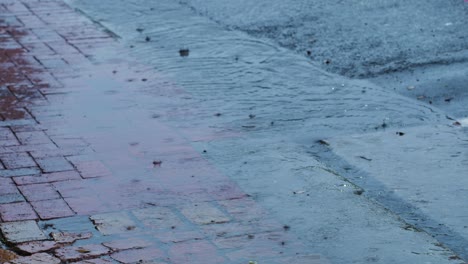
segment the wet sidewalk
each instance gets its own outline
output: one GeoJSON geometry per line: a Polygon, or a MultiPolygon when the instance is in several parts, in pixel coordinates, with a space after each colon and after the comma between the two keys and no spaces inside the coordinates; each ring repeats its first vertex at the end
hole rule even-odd
{"type": "MultiPolygon", "coordinates": [[[[0,107],[0,227],[7,251],[0,251],[0,257],[13,263],[285,263],[328,263],[315,252],[308,252],[289,231],[290,227],[273,219],[232,181],[220,173],[190,145],[189,139],[163,121],[174,116],[188,118],[198,108],[190,100],[190,95],[172,84],[150,67],[134,62],[125,48],[121,46],[112,34],[100,28],[90,20],[60,1],[19,0],[0,0],[0,107]]],[[[192,138],[222,138],[239,136],[231,133],[215,133],[208,131],[193,131],[192,138]]]]}

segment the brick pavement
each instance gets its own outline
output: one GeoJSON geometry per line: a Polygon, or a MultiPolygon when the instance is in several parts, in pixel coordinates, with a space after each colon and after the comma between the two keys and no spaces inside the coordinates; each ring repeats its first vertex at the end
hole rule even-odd
{"type": "MultiPolygon", "coordinates": [[[[64,129],[68,122],[76,122],[65,114],[66,104],[84,89],[81,85],[90,73],[107,72],[99,77],[126,87],[143,90],[151,86],[163,95],[168,93],[176,96],[185,92],[160,80],[148,81],[147,76],[159,76],[154,70],[125,57],[125,50],[111,34],[59,0],[0,0],[0,220],[0,229],[8,248],[16,253],[9,263],[261,263],[325,263],[325,261],[301,246],[285,225],[274,220],[232,181],[220,173],[190,146],[190,141],[162,121],[153,122],[151,134],[158,157],[151,165],[148,155],[137,142],[131,142],[129,147],[117,148],[122,140],[132,140],[116,136],[112,129],[96,130],[96,134],[64,129]],[[132,65],[132,72],[118,77],[119,65],[132,65]],[[107,62],[99,61],[103,46],[106,50],[107,62]],[[112,159],[101,159],[106,151],[115,153],[112,159]],[[114,140],[115,144],[105,145],[99,138],[114,140]],[[148,161],[149,168],[140,169],[141,160],[148,161]]],[[[120,92],[109,88],[108,94],[120,92]]]]}

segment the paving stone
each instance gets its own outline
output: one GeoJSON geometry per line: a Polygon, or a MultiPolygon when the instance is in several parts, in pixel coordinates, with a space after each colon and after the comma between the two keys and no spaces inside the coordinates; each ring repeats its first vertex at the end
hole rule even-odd
{"type": "Polygon", "coordinates": [[[105,202],[100,200],[95,195],[91,196],[75,197],[65,197],[64,199],[75,212],[80,215],[91,215],[100,213],[105,212],[109,210],[105,202]]]}
{"type": "Polygon", "coordinates": [[[196,204],[192,204],[185,206],[181,209],[181,213],[191,221],[197,224],[204,225],[209,224],[220,223],[224,223],[230,221],[229,217],[220,210],[212,205],[211,203],[200,203],[196,204]]]}
{"type": "Polygon", "coordinates": [[[38,218],[36,214],[30,204],[26,202],[20,202],[16,203],[0,204],[0,213],[1,219],[5,222],[15,221],[28,220],[33,220],[38,218]]]}
{"type": "Polygon", "coordinates": [[[85,259],[95,258],[101,256],[106,255],[110,253],[109,249],[101,245],[97,244],[92,245],[74,246],[63,247],[55,250],[55,255],[63,261],[77,261],[85,259]]]}
{"type": "Polygon", "coordinates": [[[95,187],[99,183],[94,180],[91,181],[87,180],[83,180],[80,176],[80,179],[78,180],[63,181],[57,182],[52,183],[54,187],[58,190],[62,197],[66,198],[71,197],[84,198],[91,197],[96,198],[97,196],[95,187]]]}
{"type": "Polygon", "coordinates": [[[61,148],[70,148],[85,147],[89,146],[89,143],[80,138],[76,138],[60,137],[52,137],[52,140],[61,148]]]}
{"type": "Polygon", "coordinates": [[[129,238],[127,239],[121,239],[103,243],[103,245],[113,250],[114,251],[118,251],[131,249],[135,249],[148,247],[154,244],[154,242],[147,240],[149,239],[135,238],[129,238]]]}
{"type": "Polygon", "coordinates": [[[80,173],[83,178],[92,178],[109,176],[112,174],[111,173],[107,167],[99,161],[82,161],[78,162],[74,162],[74,164],[77,169],[80,173]]]}
{"type": "Polygon", "coordinates": [[[21,192],[29,202],[46,200],[57,199],[61,198],[57,191],[54,188],[50,183],[45,183],[43,184],[35,184],[18,186],[18,187],[21,191],[21,192]]]}
{"type": "Polygon", "coordinates": [[[4,223],[0,223],[0,228],[6,240],[12,243],[19,243],[23,242],[39,240],[44,240],[48,238],[44,234],[39,228],[36,222],[32,220],[28,221],[24,221],[4,223]]]}
{"type": "Polygon", "coordinates": [[[162,232],[157,232],[155,236],[157,239],[164,243],[178,243],[193,240],[201,240],[206,238],[206,235],[205,235],[198,231],[192,230],[184,231],[186,230],[178,230],[176,227],[174,230],[162,232]]]}
{"type": "Polygon", "coordinates": [[[144,263],[144,261],[150,261],[158,259],[162,259],[166,257],[163,251],[154,247],[150,247],[148,248],[134,249],[126,250],[111,254],[111,258],[112,258],[122,263],[144,263]]]}
{"type": "Polygon", "coordinates": [[[40,218],[44,220],[49,219],[64,217],[72,216],[76,214],[70,209],[70,208],[66,202],[62,199],[55,199],[53,200],[47,200],[43,201],[31,202],[31,204],[34,208],[38,214],[40,218]]]}
{"type": "Polygon", "coordinates": [[[52,264],[58,264],[62,262],[58,259],[46,253],[38,253],[30,256],[25,257],[21,257],[10,261],[10,263],[15,264],[45,264],[43,263],[52,264]]]}
{"type": "Polygon", "coordinates": [[[0,146],[6,146],[4,147],[11,146],[15,146],[20,144],[19,141],[15,140],[17,139],[12,139],[10,140],[0,140],[0,146]]]}
{"type": "Polygon", "coordinates": [[[296,240],[292,239],[288,234],[284,232],[276,232],[260,233],[252,235],[244,235],[232,237],[225,237],[227,238],[219,237],[215,238],[213,242],[218,248],[222,249],[226,249],[263,248],[267,248],[274,249],[275,252],[283,251],[287,248],[293,247],[295,249],[300,250],[300,247],[296,240]]]}
{"type": "Polygon", "coordinates": [[[13,203],[17,202],[21,202],[25,201],[24,197],[18,192],[18,193],[0,194],[0,204],[13,203]]]}
{"type": "Polygon", "coordinates": [[[35,167],[31,168],[24,168],[9,170],[0,170],[0,177],[13,177],[20,176],[37,175],[41,173],[40,169],[35,167]]]}
{"type": "Polygon", "coordinates": [[[53,233],[63,233],[80,234],[86,237],[90,232],[94,236],[100,236],[99,232],[96,230],[94,225],[89,218],[89,216],[82,216],[76,215],[71,217],[52,219],[53,220],[41,221],[39,224],[41,228],[50,230],[52,234],[53,233]]]}
{"type": "Polygon", "coordinates": [[[89,218],[94,222],[97,229],[104,235],[121,234],[121,233],[134,232],[139,229],[134,222],[127,213],[123,212],[119,212],[115,213],[109,213],[94,215],[89,218]]]}
{"type": "Polygon", "coordinates": [[[29,154],[25,153],[10,153],[8,154],[0,155],[0,159],[7,169],[14,169],[32,167],[38,166],[36,164],[29,154]]]}
{"type": "Polygon", "coordinates": [[[301,249],[300,244],[287,238],[281,233],[277,232],[277,233],[256,234],[253,238],[246,236],[242,236],[226,238],[219,238],[214,241],[215,245],[222,249],[230,249],[229,253],[225,255],[232,261],[236,261],[242,259],[246,260],[251,259],[275,258],[282,257],[285,252],[289,252],[300,253],[301,249]],[[283,241],[285,244],[281,245],[283,241]]]}
{"type": "Polygon", "coordinates": [[[0,204],[7,203],[19,202],[24,201],[24,198],[14,183],[11,178],[0,178],[0,204]]]}
{"type": "Polygon", "coordinates": [[[52,241],[31,241],[33,242],[28,242],[17,245],[16,247],[25,252],[32,254],[40,252],[50,251],[51,249],[55,249],[59,247],[59,246],[56,242],[52,241]]]}
{"type": "Polygon", "coordinates": [[[4,127],[0,127],[0,141],[4,141],[11,140],[17,139],[16,138],[12,132],[10,128],[4,127]]]}
{"type": "Polygon", "coordinates": [[[18,190],[11,178],[0,178],[0,195],[5,194],[18,193],[18,190]]]}
{"type": "Polygon", "coordinates": [[[242,222],[229,222],[220,224],[210,225],[204,225],[200,226],[203,233],[209,236],[222,237],[228,237],[239,236],[247,234],[254,234],[258,233],[279,231],[283,230],[283,226],[277,222],[268,218],[259,220],[242,222]]]}
{"type": "Polygon", "coordinates": [[[150,207],[148,208],[138,209],[132,211],[133,215],[143,223],[147,228],[154,229],[165,229],[170,230],[174,227],[181,228],[184,224],[179,217],[168,208],[166,207],[150,207]]]}
{"type": "Polygon", "coordinates": [[[251,198],[245,197],[246,198],[229,200],[219,201],[220,206],[226,210],[235,220],[242,221],[247,221],[251,220],[260,219],[267,216],[267,212],[263,209],[254,201],[251,198]]]}
{"type": "Polygon", "coordinates": [[[282,259],[278,259],[277,263],[279,264],[284,263],[307,264],[331,264],[332,262],[325,257],[319,254],[312,254],[308,255],[302,255],[291,257],[286,257],[282,259]]]}
{"type": "Polygon", "coordinates": [[[174,244],[169,250],[170,258],[171,263],[177,264],[194,263],[209,263],[211,264],[226,263],[225,258],[221,256],[217,249],[211,244],[205,241],[188,241],[174,244]]]}
{"type": "Polygon", "coordinates": [[[56,242],[62,244],[69,244],[73,243],[77,240],[90,239],[93,235],[91,232],[81,233],[58,232],[53,232],[49,234],[54,240],[56,242]]]}
{"type": "Polygon", "coordinates": [[[46,144],[51,143],[51,141],[47,135],[42,131],[34,131],[32,132],[20,132],[16,133],[16,135],[20,142],[24,145],[46,144]]]}
{"type": "Polygon", "coordinates": [[[80,174],[75,171],[64,171],[62,172],[48,173],[42,174],[39,176],[26,176],[14,177],[13,179],[16,184],[21,185],[30,184],[45,183],[49,183],[63,181],[74,180],[81,179],[80,174]]]}
{"type": "Polygon", "coordinates": [[[107,259],[88,259],[90,260],[85,260],[77,262],[74,263],[76,264],[103,264],[116,263],[112,261],[107,259]]]}
{"type": "Polygon", "coordinates": [[[36,161],[44,173],[58,172],[63,171],[69,171],[74,169],[73,167],[65,158],[61,157],[51,157],[47,158],[42,158],[36,159],[36,161]]]}

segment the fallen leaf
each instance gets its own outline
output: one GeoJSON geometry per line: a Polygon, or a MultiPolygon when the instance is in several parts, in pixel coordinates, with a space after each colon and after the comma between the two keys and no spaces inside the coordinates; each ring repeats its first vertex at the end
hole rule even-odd
{"type": "Polygon", "coordinates": [[[92,252],[90,250],[80,247],[81,248],[76,249],[77,252],[82,253],[87,253],[92,252]]]}

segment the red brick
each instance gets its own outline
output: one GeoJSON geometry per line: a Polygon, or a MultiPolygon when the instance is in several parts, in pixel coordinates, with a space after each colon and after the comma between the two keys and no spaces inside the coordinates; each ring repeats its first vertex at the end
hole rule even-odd
{"type": "Polygon", "coordinates": [[[25,14],[27,15],[19,15],[17,16],[20,21],[24,24],[25,24],[27,28],[35,28],[44,27],[45,25],[45,23],[36,16],[34,15],[25,14]]]}
{"type": "Polygon", "coordinates": [[[37,212],[40,218],[44,220],[49,219],[64,217],[70,216],[74,215],[74,213],[63,199],[56,199],[52,200],[48,200],[35,202],[31,202],[32,205],[37,212]]]}
{"type": "Polygon", "coordinates": [[[156,238],[162,242],[165,243],[178,243],[191,240],[201,240],[206,238],[206,235],[205,235],[198,231],[191,230],[189,231],[181,230],[180,231],[178,227],[174,227],[176,228],[170,231],[160,232],[156,232],[156,238]]]}
{"type": "Polygon", "coordinates": [[[3,141],[11,141],[16,140],[16,138],[11,129],[4,127],[0,127],[0,142],[3,141]]]}
{"type": "Polygon", "coordinates": [[[250,198],[246,197],[247,198],[229,200],[219,201],[220,206],[224,208],[234,219],[241,221],[246,221],[259,219],[266,216],[267,212],[263,209],[254,201],[250,198]]]}
{"type": "Polygon", "coordinates": [[[11,178],[0,178],[0,204],[6,203],[10,203],[19,202],[25,201],[24,198],[19,191],[16,186],[12,181],[11,178]]]}
{"type": "Polygon", "coordinates": [[[53,241],[31,241],[33,242],[28,242],[17,245],[18,248],[23,251],[27,252],[31,254],[40,252],[49,251],[58,247],[60,245],[58,245],[53,241]]]}
{"type": "Polygon", "coordinates": [[[11,178],[0,178],[0,195],[7,194],[16,193],[18,192],[17,188],[11,178]]]}
{"type": "Polygon", "coordinates": [[[44,158],[36,159],[36,161],[44,173],[58,172],[63,171],[69,171],[74,169],[73,167],[65,158],[61,157],[47,157],[49,158],[44,158]]]}
{"type": "Polygon", "coordinates": [[[0,170],[0,177],[12,177],[19,176],[36,175],[40,174],[40,172],[39,168],[33,167],[31,168],[23,168],[11,170],[0,170]]]}
{"type": "Polygon", "coordinates": [[[24,4],[18,1],[16,2],[11,2],[7,4],[6,3],[6,8],[12,12],[16,13],[14,14],[22,13],[27,14],[31,14],[31,13],[24,5],[24,4]]]}
{"type": "Polygon", "coordinates": [[[132,249],[144,248],[153,245],[153,242],[150,241],[145,239],[135,238],[130,238],[128,239],[116,240],[104,243],[102,244],[105,246],[113,250],[114,251],[118,251],[132,249]]]}
{"type": "Polygon", "coordinates": [[[10,153],[6,154],[0,155],[0,159],[7,169],[14,169],[30,167],[34,167],[37,165],[36,164],[32,158],[30,157],[28,153],[10,153]]]}
{"type": "Polygon", "coordinates": [[[80,138],[57,137],[53,136],[55,137],[51,137],[54,142],[61,148],[76,148],[89,146],[89,144],[82,139],[80,138]]]}
{"type": "Polygon", "coordinates": [[[196,204],[190,204],[186,205],[181,209],[181,213],[191,221],[196,224],[202,225],[218,223],[222,223],[229,222],[230,218],[227,215],[210,203],[200,203],[196,204]]]}
{"type": "Polygon", "coordinates": [[[109,176],[112,174],[111,173],[106,166],[99,161],[77,161],[79,162],[74,162],[74,164],[80,173],[83,178],[92,178],[109,176]]]}
{"type": "Polygon", "coordinates": [[[177,264],[196,263],[206,263],[208,259],[210,264],[226,263],[226,260],[222,257],[214,246],[209,243],[205,241],[191,241],[187,242],[183,242],[175,244],[169,249],[171,263],[177,264]]]}
{"type": "Polygon", "coordinates": [[[93,235],[91,232],[81,233],[58,232],[53,232],[49,234],[54,240],[56,242],[60,244],[71,244],[75,242],[77,240],[82,240],[91,238],[93,235]]]}
{"type": "Polygon", "coordinates": [[[62,172],[47,173],[40,175],[42,176],[28,176],[14,177],[13,179],[16,184],[21,185],[30,184],[45,183],[49,183],[63,181],[74,180],[81,179],[80,175],[75,171],[64,171],[62,172]]]}
{"type": "MultiPolygon", "coordinates": [[[[22,109],[19,103],[15,105],[19,107],[9,107],[8,112],[5,112],[2,114],[5,120],[17,120],[28,119],[32,119],[31,115],[23,108],[22,109]]],[[[24,99],[24,96],[19,95],[16,93],[14,93],[16,100],[20,100],[24,99]]],[[[32,99],[32,98],[28,96],[27,100],[32,99]]]]}
{"type": "Polygon", "coordinates": [[[7,222],[11,221],[32,220],[37,219],[37,215],[29,204],[25,202],[17,202],[19,203],[0,204],[0,215],[3,221],[7,222]]]}
{"type": "Polygon", "coordinates": [[[78,246],[66,247],[60,248],[55,251],[57,257],[64,261],[76,261],[84,259],[93,258],[105,255],[111,251],[109,249],[101,245],[95,244],[97,245],[88,245],[78,246]]]}
{"type": "Polygon", "coordinates": [[[165,230],[169,230],[173,227],[181,228],[185,225],[181,219],[169,208],[163,207],[150,207],[146,208],[138,209],[132,211],[133,215],[139,220],[146,226],[146,228],[152,229],[165,230]]]}
{"type": "Polygon", "coordinates": [[[42,131],[35,131],[33,132],[20,132],[16,133],[16,135],[21,143],[22,144],[26,145],[26,144],[30,145],[37,144],[44,144],[51,143],[51,141],[47,135],[42,131]]]}
{"type": "MultiPolygon", "coordinates": [[[[134,249],[122,251],[112,254],[111,257],[112,258],[122,263],[142,263],[140,262],[155,260],[164,258],[165,256],[164,251],[163,253],[160,249],[153,247],[150,248],[134,249]]],[[[185,263],[189,263],[191,262],[187,262],[185,263]]]]}
{"type": "MultiPolygon", "coordinates": [[[[73,54],[80,54],[80,53],[77,49],[68,43],[60,36],[59,36],[61,39],[52,40],[47,42],[48,46],[49,46],[55,51],[59,54],[64,54],[68,55],[73,54]]],[[[80,55],[80,59],[84,59],[85,58],[81,55],[80,55]]],[[[68,60],[67,60],[66,61],[70,63],[72,62],[68,60]]],[[[53,38],[53,36],[49,37],[52,38],[53,38]]]]}
{"type": "Polygon", "coordinates": [[[56,53],[52,49],[45,44],[41,42],[38,42],[34,43],[22,43],[23,47],[25,47],[28,51],[29,54],[48,55],[53,55],[56,53]]]}
{"type": "Polygon", "coordinates": [[[0,128],[0,141],[16,139],[14,135],[10,129],[9,128],[1,127],[0,128]]]}
{"type": "Polygon", "coordinates": [[[60,196],[50,183],[43,183],[45,184],[41,184],[23,185],[18,187],[21,191],[22,193],[29,202],[55,199],[59,199],[61,197],[60,196]]]}
{"type": "Polygon", "coordinates": [[[100,193],[97,193],[97,189],[95,187],[96,181],[90,180],[84,180],[80,178],[80,180],[61,181],[53,183],[54,187],[58,190],[62,197],[91,198],[97,198],[100,193]]]}
{"type": "Polygon", "coordinates": [[[68,68],[70,68],[70,66],[67,62],[60,58],[56,58],[52,57],[52,58],[45,57],[43,58],[38,58],[41,64],[47,69],[62,70],[68,68]]]}
{"type": "Polygon", "coordinates": [[[75,262],[75,264],[110,264],[114,263],[113,261],[105,259],[87,259],[89,260],[78,261],[80,262],[75,262]]]}
{"type": "Polygon", "coordinates": [[[38,264],[42,263],[53,264],[60,264],[61,261],[53,256],[50,255],[46,253],[38,253],[30,256],[26,256],[18,258],[12,261],[10,261],[14,264],[38,264]]]}
{"type": "Polygon", "coordinates": [[[109,210],[107,205],[102,201],[101,201],[95,196],[87,196],[83,195],[82,197],[68,197],[64,198],[66,201],[75,212],[80,215],[88,215],[105,212],[109,210]]]}
{"type": "Polygon", "coordinates": [[[13,139],[9,140],[0,140],[0,146],[6,146],[4,147],[13,146],[19,145],[19,143],[16,139],[13,139]]]}

